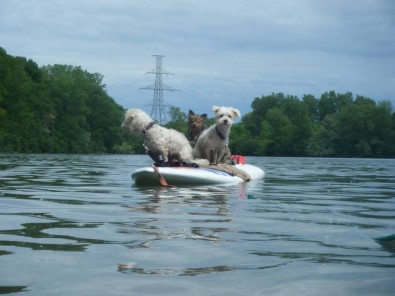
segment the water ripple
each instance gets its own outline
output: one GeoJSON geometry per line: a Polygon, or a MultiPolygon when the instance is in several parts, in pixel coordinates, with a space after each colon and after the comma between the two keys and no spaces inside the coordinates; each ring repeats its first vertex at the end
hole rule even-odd
{"type": "Polygon", "coordinates": [[[151,163],[146,156],[0,154],[0,254],[1,266],[0,293],[22,293],[36,295],[102,294],[105,290],[107,295],[144,294],[149,293],[179,295],[285,294],[292,287],[292,294],[315,294],[318,290],[323,295],[375,295],[379,286],[379,295],[392,295],[394,289],[395,253],[393,234],[395,227],[395,160],[350,159],[274,158],[246,158],[250,163],[260,166],[267,172],[264,181],[233,185],[170,188],[136,187],[130,177],[132,170],[151,163]]]}

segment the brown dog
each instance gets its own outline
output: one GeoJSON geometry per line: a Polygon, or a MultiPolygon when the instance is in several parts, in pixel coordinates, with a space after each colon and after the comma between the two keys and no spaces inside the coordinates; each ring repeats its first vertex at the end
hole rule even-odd
{"type": "Polygon", "coordinates": [[[192,147],[194,147],[198,138],[199,138],[200,134],[204,131],[206,127],[205,122],[207,118],[207,114],[202,114],[200,115],[196,114],[191,110],[189,110],[188,117],[188,139],[190,142],[192,147]]]}

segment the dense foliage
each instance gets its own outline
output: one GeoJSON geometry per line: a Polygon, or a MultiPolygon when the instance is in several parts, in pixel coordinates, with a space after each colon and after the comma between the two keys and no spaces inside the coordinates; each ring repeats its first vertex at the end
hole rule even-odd
{"type": "MultiPolygon", "coordinates": [[[[144,153],[141,136],[137,135],[128,135],[122,132],[121,125],[125,110],[109,97],[102,82],[103,76],[97,73],[92,74],[78,67],[59,65],[40,67],[34,62],[22,57],[11,57],[0,47],[0,152],[90,153],[144,153]]],[[[234,154],[251,155],[284,156],[362,157],[395,157],[395,114],[389,101],[376,102],[360,95],[355,97],[350,93],[339,94],[332,91],[325,93],[318,99],[311,95],[306,95],[301,99],[279,93],[257,98],[251,103],[252,111],[244,115],[241,122],[233,125],[229,146],[234,154]]],[[[188,118],[178,107],[171,107],[168,112],[170,120],[165,126],[186,133],[188,118]]],[[[208,126],[215,121],[211,117],[208,126]]]]}
{"type": "Polygon", "coordinates": [[[77,67],[62,65],[47,66],[39,68],[35,62],[21,57],[11,57],[0,47],[0,152],[46,152],[69,153],[114,152],[121,142],[123,137],[120,127],[124,111],[106,92],[105,87],[102,83],[103,76],[97,73],[92,74],[77,67]]]}
{"type": "Polygon", "coordinates": [[[311,95],[305,95],[301,100],[293,96],[286,96],[281,93],[256,98],[252,103],[253,111],[245,115],[240,123],[233,126],[231,136],[230,147],[233,153],[248,155],[293,156],[351,157],[395,157],[395,114],[389,101],[382,101],[377,104],[371,99],[361,96],[354,98],[351,93],[340,94],[333,91],[325,93],[318,99],[311,95]]]}

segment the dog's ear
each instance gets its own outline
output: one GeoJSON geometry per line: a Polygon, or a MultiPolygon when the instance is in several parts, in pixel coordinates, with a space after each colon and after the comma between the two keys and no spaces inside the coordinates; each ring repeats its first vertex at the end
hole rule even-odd
{"type": "Polygon", "coordinates": [[[207,118],[207,114],[202,114],[201,116],[205,121],[207,118]]]}
{"type": "Polygon", "coordinates": [[[126,118],[130,121],[132,118],[133,120],[133,111],[134,110],[130,109],[126,111],[125,114],[125,118],[126,118]]]}
{"type": "Polygon", "coordinates": [[[191,115],[195,115],[195,113],[191,110],[190,109],[188,114],[191,115]]]}
{"type": "Polygon", "coordinates": [[[235,116],[240,117],[241,115],[240,111],[238,109],[234,108],[233,107],[232,111],[234,115],[235,116]]]}
{"type": "Polygon", "coordinates": [[[218,112],[221,107],[217,106],[213,106],[212,108],[212,112],[213,110],[216,114],[218,112]]]}

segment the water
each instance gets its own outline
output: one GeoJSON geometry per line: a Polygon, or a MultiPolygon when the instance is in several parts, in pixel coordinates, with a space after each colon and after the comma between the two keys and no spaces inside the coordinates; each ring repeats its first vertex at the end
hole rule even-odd
{"type": "Polygon", "coordinates": [[[236,185],[176,188],[135,187],[130,177],[134,169],[151,163],[147,156],[69,155],[0,154],[0,293],[16,293],[20,295],[395,295],[395,241],[379,242],[374,238],[395,234],[395,160],[286,158],[247,158],[248,162],[263,168],[267,175],[264,181],[236,185]]]}

